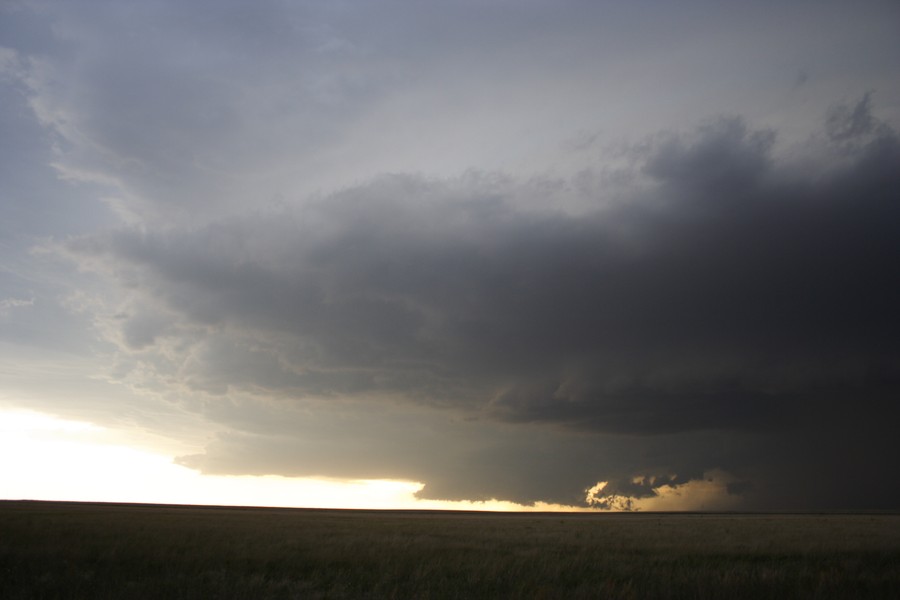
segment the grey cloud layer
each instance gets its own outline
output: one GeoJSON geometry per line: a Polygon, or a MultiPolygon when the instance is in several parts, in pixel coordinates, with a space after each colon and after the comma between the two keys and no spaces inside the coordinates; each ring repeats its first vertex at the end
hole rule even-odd
{"type": "Polygon", "coordinates": [[[577,501],[597,480],[609,480],[606,492],[650,496],[649,480],[680,484],[724,468],[749,506],[837,507],[898,505],[900,493],[888,479],[898,393],[897,174],[900,113],[898,6],[890,2],[755,3],[733,8],[717,2],[453,2],[171,2],[152,0],[78,3],[24,0],[0,7],[1,197],[0,340],[14,395],[56,358],[67,378],[46,395],[36,380],[29,396],[61,414],[139,423],[154,430],[215,436],[204,453],[180,459],[208,472],[406,478],[426,482],[425,497],[577,501]],[[80,372],[92,386],[70,385],[69,372],[80,372]],[[54,262],[58,251],[82,267],[54,262]],[[744,117],[702,121],[723,112],[744,117]]]}
{"type": "MultiPolygon", "coordinates": [[[[37,9],[9,12],[18,29],[5,35],[19,49],[20,77],[36,114],[63,150],[54,160],[61,173],[75,181],[100,180],[116,188],[107,201],[132,222],[204,217],[212,211],[241,211],[250,196],[256,204],[346,185],[385,171],[454,174],[466,168],[542,170],[560,162],[554,148],[565,137],[597,130],[612,138],[635,135],[728,110],[743,114],[759,104],[784,106],[774,119],[802,118],[818,105],[805,96],[838,94],[873,83],[847,80],[878,57],[895,55],[898,48],[883,19],[862,10],[850,15],[838,3],[817,5],[815,12],[773,4],[766,10],[724,11],[707,2],[689,2],[672,11],[648,2],[626,8],[616,3],[531,4],[511,10],[503,3],[466,3],[424,7],[414,3],[256,2],[251,9],[243,3],[220,2],[186,4],[154,2],[36,3],[37,9]],[[829,54],[835,46],[845,48],[839,70],[810,58],[829,54]],[[799,69],[806,69],[808,92],[788,93],[799,69]],[[761,43],[755,27],[765,24],[768,37],[761,43]],[[19,38],[18,30],[34,32],[29,44],[19,38]],[[45,36],[38,52],[30,47],[45,36]],[[689,92],[702,84],[705,94],[689,92]]],[[[875,81],[890,106],[896,102],[892,84],[875,81]]]]}
{"type": "MultiPolygon", "coordinates": [[[[194,344],[176,370],[187,386],[216,381],[217,392],[260,390],[301,400],[337,398],[439,406],[481,420],[539,424],[610,434],[660,435],[700,431],[788,435],[798,443],[849,423],[848,440],[857,445],[897,415],[900,325],[894,317],[900,291],[894,272],[900,255],[900,206],[896,201],[900,144],[894,131],[871,115],[868,96],[854,106],[833,109],[824,135],[834,160],[824,169],[772,157],[773,132],[752,130],[739,119],[718,119],[690,135],[668,134],[636,147],[638,175],[646,181],[628,198],[611,204],[595,197],[596,211],[583,214],[516,209],[516,196],[533,193],[537,184],[475,174],[449,181],[396,175],[338,193],[304,209],[223,221],[202,228],[147,232],[128,230],[71,241],[70,251],[117,270],[158,308],[158,315],[127,315],[125,338],[135,351],[167,336],[167,328],[192,327],[194,344]]],[[[883,455],[867,456],[870,466],[885,465],[883,455]]],[[[684,460],[680,468],[698,470],[701,462],[684,460]]]]}

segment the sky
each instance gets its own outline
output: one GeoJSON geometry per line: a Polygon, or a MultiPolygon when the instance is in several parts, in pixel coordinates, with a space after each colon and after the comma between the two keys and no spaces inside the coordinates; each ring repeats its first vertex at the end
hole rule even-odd
{"type": "Polygon", "coordinates": [[[321,1],[5,0],[0,12],[0,498],[344,507],[527,510],[843,510],[900,508],[895,462],[900,453],[900,78],[900,5],[893,1],[723,2],[482,0],[438,3],[411,0],[321,1]]]}

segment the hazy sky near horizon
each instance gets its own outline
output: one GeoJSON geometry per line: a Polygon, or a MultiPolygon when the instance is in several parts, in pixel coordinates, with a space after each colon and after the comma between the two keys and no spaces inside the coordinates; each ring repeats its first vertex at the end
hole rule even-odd
{"type": "MultiPolygon", "coordinates": [[[[501,501],[599,507],[795,509],[899,508],[900,489],[894,477],[900,392],[900,6],[895,2],[527,1],[229,2],[9,0],[0,14],[0,411],[31,411],[97,427],[207,476],[269,476],[410,482],[421,500],[501,501]],[[653,504],[703,496],[702,504],[653,504]]],[[[18,446],[7,440],[4,460],[14,460],[18,446]]]]}

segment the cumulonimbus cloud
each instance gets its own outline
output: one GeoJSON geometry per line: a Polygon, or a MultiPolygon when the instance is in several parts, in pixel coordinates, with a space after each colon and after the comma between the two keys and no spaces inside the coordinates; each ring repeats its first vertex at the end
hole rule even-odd
{"type": "MultiPolygon", "coordinates": [[[[855,149],[852,163],[815,179],[777,163],[770,151],[773,133],[749,130],[740,120],[726,118],[693,135],[667,138],[646,153],[641,171],[656,187],[610,208],[598,197],[596,211],[585,215],[515,209],[516,184],[484,192],[477,176],[449,182],[395,175],[338,194],[294,212],[234,218],[194,230],[124,231],[70,241],[73,252],[113,263],[173,319],[267,339],[284,369],[297,375],[284,383],[301,393],[306,385],[318,388],[325,372],[341,371],[361,394],[379,390],[424,403],[442,403],[447,379],[462,382],[446,402],[511,420],[553,420],[605,431],[651,432],[716,427],[765,427],[791,414],[791,398],[827,386],[871,386],[873,375],[886,384],[894,374],[897,333],[891,314],[899,290],[889,274],[898,254],[896,202],[891,200],[899,142],[888,128],[855,149]]],[[[165,327],[163,317],[134,317],[126,323],[128,335],[153,339],[146,327],[165,327]]],[[[335,381],[333,392],[351,393],[335,381]]]]}
{"type": "Polygon", "coordinates": [[[891,127],[876,122],[866,96],[857,106],[830,112],[828,150],[815,165],[774,154],[775,132],[753,129],[737,118],[715,120],[693,133],[661,136],[637,147],[634,175],[644,183],[623,199],[592,198],[595,207],[581,214],[517,207],[517,194],[534,195],[534,183],[474,174],[454,180],[395,175],[342,191],[297,209],[235,217],[195,229],[124,230],[70,240],[67,251],[84,265],[118,276],[142,298],[124,318],[124,339],[145,357],[155,344],[165,345],[168,360],[154,364],[182,385],[216,393],[251,390],[283,397],[409,403],[488,421],[541,424],[577,431],[626,435],[672,435],[695,431],[759,433],[801,432],[811,415],[835,424],[850,412],[859,424],[893,415],[900,374],[900,331],[893,313],[900,302],[900,286],[893,274],[900,258],[900,206],[896,201],[900,142],[891,127]]]}

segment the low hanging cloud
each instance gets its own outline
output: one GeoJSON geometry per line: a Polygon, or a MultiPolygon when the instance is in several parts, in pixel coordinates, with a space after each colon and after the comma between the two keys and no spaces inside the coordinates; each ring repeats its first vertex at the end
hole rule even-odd
{"type": "MultiPolygon", "coordinates": [[[[611,200],[593,187],[577,215],[556,206],[556,196],[586,193],[573,182],[523,181],[476,172],[452,179],[390,174],[291,209],[256,212],[192,228],[125,229],[71,239],[64,250],[83,267],[111,276],[129,291],[105,325],[137,372],[167,381],[170,388],[211,395],[256,394],[296,403],[362,402],[438,409],[459,418],[589,435],[660,438],[710,432],[715,435],[786,436],[804,444],[812,421],[820,433],[850,423],[848,443],[857,444],[895,418],[900,379],[900,283],[895,274],[900,255],[900,169],[900,138],[873,114],[869,95],[852,106],[838,106],[827,114],[823,134],[804,148],[776,153],[777,132],[755,129],[738,118],[719,118],[693,132],[659,135],[631,148],[630,191],[611,200]],[[535,208],[534,197],[546,194],[546,208],[535,208]]],[[[673,490],[714,467],[748,473],[774,465],[774,455],[748,456],[749,451],[683,458],[684,479],[667,482],[673,490]]],[[[517,494],[511,482],[504,497],[555,500],[549,486],[517,494]]],[[[430,472],[441,490],[453,489],[449,466],[430,472]]],[[[569,469],[572,490],[583,490],[591,481],[581,469],[569,469]]],[[[605,492],[623,495],[629,486],[625,471],[605,492]]],[[[858,477],[877,470],[885,458],[876,452],[858,477]]],[[[360,470],[377,474],[360,449],[360,470]]],[[[222,416],[228,426],[241,430],[241,417],[222,416]]],[[[658,493],[632,489],[634,498],[658,493]]],[[[408,469],[427,478],[428,468],[408,469]]]]}
{"type": "Polygon", "coordinates": [[[679,483],[675,482],[676,477],[661,478],[651,477],[642,477],[634,478],[631,483],[637,490],[630,495],[606,492],[610,482],[599,482],[586,491],[586,501],[588,505],[601,510],[620,511],[717,511],[738,509],[741,505],[741,497],[729,490],[729,475],[720,471],[711,471],[696,479],[692,479],[679,483]]]}

